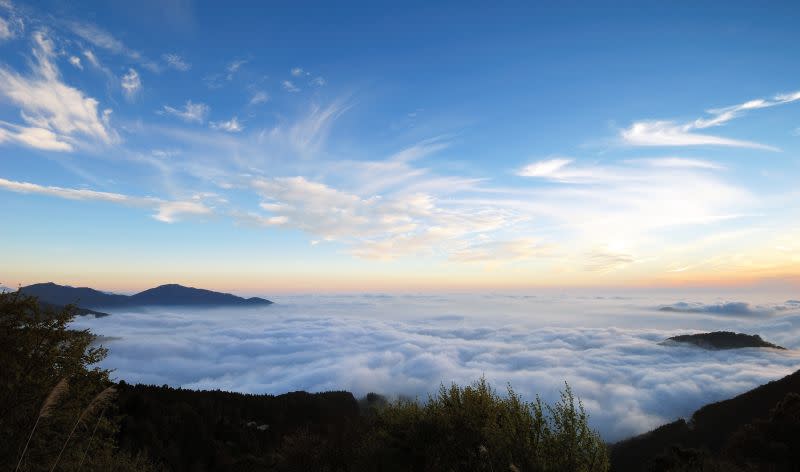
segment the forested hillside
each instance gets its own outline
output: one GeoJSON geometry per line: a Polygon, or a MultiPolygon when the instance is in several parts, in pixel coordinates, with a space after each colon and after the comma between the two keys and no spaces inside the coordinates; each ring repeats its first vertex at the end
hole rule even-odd
{"type": "Polygon", "coordinates": [[[662,426],[652,431],[616,444],[610,449],[613,471],[726,470],[735,471],[741,470],[800,471],[800,370],[779,380],[768,383],[731,399],[704,406],[693,414],[688,422],[682,419],[662,426]]]}

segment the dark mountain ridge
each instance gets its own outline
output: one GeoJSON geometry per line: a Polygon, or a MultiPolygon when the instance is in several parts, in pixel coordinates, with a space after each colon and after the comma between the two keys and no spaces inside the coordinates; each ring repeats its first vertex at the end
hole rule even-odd
{"type": "MultiPolygon", "coordinates": [[[[736,440],[738,435],[753,429],[753,425],[768,419],[776,406],[788,396],[800,394],[800,370],[781,379],[763,385],[730,399],[707,405],[694,412],[689,421],[682,419],[661,426],[651,431],[617,443],[611,446],[611,457],[612,471],[617,472],[660,470],[653,467],[653,459],[668,452],[676,447],[719,454],[725,449],[732,449],[731,442],[736,440]]],[[[755,468],[754,470],[790,470],[779,468],[763,469],[755,468]]],[[[702,470],[699,468],[679,470],[702,470]]]]}
{"type": "Polygon", "coordinates": [[[227,293],[217,292],[174,284],[163,285],[143,291],[131,296],[107,293],[86,287],[79,287],[63,286],[50,282],[31,285],[19,288],[22,293],[38,297],[40,301],[59,306],[74,304],[85,310],[90,309],[128,308],[150,306],[183,306],[206,307],[243,306],[256,306],[271,305],[271,301],[259,297],[243,298],[227,293]]]}
{"type": "Polygon", "coordinates": [[[766,348],[785,350],[784,347],[765,341],[758,335],[751,335],[726,331],[717,331],[715,332],[674,336],[667,339],[662,344],[678,343],[687,344],[691,344],[706,349],[734,349],[751,347],[766,348]]]}

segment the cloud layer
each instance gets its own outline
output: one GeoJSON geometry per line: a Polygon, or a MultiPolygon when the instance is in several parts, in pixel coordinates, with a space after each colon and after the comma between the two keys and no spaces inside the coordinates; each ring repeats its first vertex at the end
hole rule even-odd
{"type": "Polygon", "coordinates": [[[704,404],[729,397],[794,371],[800,363],[797,353],[766,350],[708,351],[692,347],[658,345],[665,337],[704,330],[727,329],[760,334],[767,340],[792,348],[800,348],[800,304],[778,315],[729,313],[724,310],[699,313],[659,312],[651,298],[477,295],[435,296],[291,296],[277,299],[278,304],[262,310],[185,311],[180,309],[154,310],[144,313],[118,313],[103,319],[81,318],[77,324],[108,336],[121,337],[110,343],[111,353],[105,364],[119,378],[136,382],[177,385],[192,388],[219,388],[244,392],[275,393],[299,389],[310,390],[348,389],[360,395],[371,391],[424,397],[442,382],[469,382],[483,374],[499,388],[508,382],[529,399],[537,393],[552,401],[566,379],[583,399],[593,423],[609,441],[619,439],[689,414],[704,404]]]}

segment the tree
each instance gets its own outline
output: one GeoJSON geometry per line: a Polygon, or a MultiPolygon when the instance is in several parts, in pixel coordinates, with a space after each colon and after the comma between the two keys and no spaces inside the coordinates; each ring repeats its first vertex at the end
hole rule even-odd
{"type": "Polygon", "coordinates": [[[113,393],[108,371],[95,365],[106,356],[106,349],[95,344],[95,337],[87,330],[70,330],[69,325],[75,315],[75,307],[42,306],[36,298],[13,292],[0,294],[0,423],[0,469],[28,471],[51,470],[117,470],[121,471],[150,470],[151,466],[141,456],[133,457],[116,449],[113,439],[117,426],[114,416],[113,393]]]}

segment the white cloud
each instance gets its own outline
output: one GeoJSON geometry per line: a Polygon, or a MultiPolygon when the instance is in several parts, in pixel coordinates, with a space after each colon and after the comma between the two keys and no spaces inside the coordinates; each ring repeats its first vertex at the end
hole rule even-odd
{"type": "Polygon", "coordinates": [[[724,170],[723,166],[713,162],[695,159],[673,157],[659,158],[631,159],[612,164],[578,164],[574,159],[566,158],[554,158],[531,163],[518,170],[516,174],[520,176],[542,179],[568,184],[587,183],[603,183],[607,184],[621,182],[648,181],[657,176],[652,168],[662,168],[666,171],[679,172],[694,171],[699,172],[724,170]]]}
{"type": "Polygon", "coordinates": [[[227,70],[229,73],[233,73],[238,72],[238,71],[241,67],[242,66],[248,62],[247,60],[234,60],[227,66],[227,70]]]}
{"type": "Polygon", "coordinates": [[[170,68],[180,71],[187,71],[191,69],[191,65],[187,62],[179,55],[173,53],[161,55],[163,59],[170,68]]]}
{"type": "Polygon", "coordinates": [[[70,25],[71,30],[77,35],[95,46],[105,49],[118,54],[124,53],[127,49],[122,42],[118,40],[109,33],[96,26],[89,23],[81,23],[75,22],[70,25]]]}
{"type": "Polygon", "coordinates": [[[288,80],[284,80],[283,82],[282,80],[282,87],[287,91],[292,93],[299,92],[300,90],[294,83],[288,80]]]}
{"type": "Polygon", "coordinates": [[[103,68],[99,60],[93,52],[89,50],[87,50],[83,52],[83,54],[92,65],[97,68],[101,69],[103,68]]]}
{"type": "Polygon", "coordinates": [[[269,95],[263,91],[258,91],[254,93],[249,102],[249,105],[253,106],[265,103],[269,101],[270,99],[269,95]]]}
{"type": "Polygon", "coordinates": [[[121,194],[105,192],[101,192],[85,189],[75,189],[51,186],[43,186],[36,184],[26,182],[12,181],[0,177],[0,188],[9,191],[20,193],[28,193],[45,195],[62,198],[76,200],[96,200],[119,203],[130,202],[130,197],[121,194]]]}
{"type": "Polygon", "coordinates": [[[199,103],[194,103],[190,100],[187,101],[182,109],[178,109],[170,106],[164,105],[162,109],[158,111],[159,113],[172,115],[188,122],[195,122],[200,123],[204,122],[210,110],[207,104],[199,103]]]}
{"type": "Polygon", "coordinates": [[[312,105],[309,112],[303,117],[291,123],[282,123],[270,129],[262,130],[258,137],[258,144],[275,148],[281,152],[290,151],[304,158],[313,158],[325,142],[336,119],[348,109],[347,105],[335,102],[326,106],[312,105]]]}
{"type": "Polygon", "coordinates": [[[14,37],[15,35],[13,31],[11,26],[8,21],[1,17],[0,18],[0,40],[6,40],[14,37]]]}
{"type": "Polygon", "coordinates": [[[151,155],[158,158],[164,159],[168,159],[180,155],[180,151],[169,149],[155,149],[151,151],[151,155]]]}
{"type": "Polygon", "coordinates": [[[714,164],[670,157],[662,159],[643,159],[604,164],[582,164],[570,159],[550,160],[532,164],[522,169],[534,179],[548,181],[559,185],[536,186],[526,191],[507,190],[506,197],[501,191],[494,201],[497,205],[516,208],[539,223],[528,230],[532,236],[546,234],[571,251],[564,255],[564,265],[573,268],[583,266],[587,271],[635,270],[634,264],[652,260],[664,252],[665,245],[674,246],[677,240],[675,236],[662,240],[667,231],[688,231],[706,234],[716,232],[718,226],[732,219],[745,217],[757,204],[757,199],[743,188],[725,181],[722,170],[714,164]]]}
{"type": "Polygon", "coordinates": [[[196,200],[180,201],[165,200],[153,197],[137,197],[117,193],[103,192],[86,189],[78,189],[53,186],[47,186],[26,182],[14,181],[0,178],[0,189],[17,193],[36,194],[72,200],[88,200],[109,202],[131,206],[153,208],[155,212],[153,218],[166,223],[172,223],[187,215],[209,215],[213,210],[201,202],[196,200]]]}
{"type": "Polygon", "coordinates": [[[157,213],[152,216],[157,220],[167,223],[172,223],[178,221],[186,215],[202,216],[210,214],[212,210],[200,202],[194,201],[162,201],[157,206],[157,213]]]}
{"type": "Polygon", "coordinates": [[[79,136],[103,143],[112,143],[117,137],[109,125],[110,110],[98,111],[98,100],[85,96],[81,91],[62,82],[59,71],[54,61],[55,55],[53,42],[42,32],[38,32],[33,35],[34,42],[33,55],[35,59],[33,63],[33,74],[24,76],[4,67],[0,67],[0,95],[19,107],[22,118],[26,125],[10,125],[6,123],[4,133],[7,137],[12,136],[22,130],[27,134],[18,136],[12,140],[36,147],[40,143],[45,143],[42,148],[50,150],[72,150],[79,136]]]}
{"type": "Polygon", "coordinates": [[[229,81],[233,80],[234,75],[239,71],[242,66],[248,62],[247,60],[233,60],[226,68],[227,72],[226,79],[229,81]]]}
{"type": "Polygon", "coordinates": [[[240,132],[245,128],[239,123],[238,118],[234,116],[233,118],[227,121],[213,122],[210,123],[211,128],[216,130],[220,130],[230,132],[240,132]]]}
{"type": "Polygon", "coordinates": [[[308,75],[309,74],[302,69],[303,68],[295,67],[290,70],[291,75],[295,77],[300,77],[304,75],[308,75]]]}
{"type": "MultiPolygon", "coordinates": [[[[736,302],[726,301],[719,303],[683,302],[677,302],[660,307],[660,311],[666,311],[690,313],[705,313],[722,315],[743,316],[762,316],[774,314],[777,307],[764,307],[754,306],[746,302],[736,302]]],[[[777,311],[784,311],[799,308],[790,304],[780,304],[777,311]]]]}
{"type": "Polygon", "coordinates": [[[132,100],[136,97],[142,88],[142,84],[139,75],[135,70],[131,68],[121,79],[121,86],[125,95],[127,99],[132,100]]]}
{"type": "Polygon", "coordinates": [[[450,255],[450,259],[459,262],[476,262],[483,263],[501,261],[505,262],[530,259],[536,257],[550,256],[552,248],[538,240],[531,238],[521,238],[512,240],[481,242],[469,244],[462,248],[454,250],[450,255]]]}
{"type": "Polygon", "coordinates": [[[245,63],[249,62],[246,60],[234,60],[226,65],[224,73],[216,73],[210,74],[204,77],[203,80],[209,89],[217,89],[223,87],[226,81],[231,81],[245,63]]]}
{"type": "Polygon", "coordinates": [[[757,99],[748,101],[744,103],[722,108],[707,110],[711,117],[698,119],[685,123],[677,123],[673,121],[657,120],[635,122],[628,128],[621,131],[621,137],[627,144],[642,146],[681,146],[712,145],[750,148],[777,151],[778,149],[774,147],[750,141],[739,140],[698,133],[697,130],[720,126],[740,116],[746,111],[771,107],[794,102],[800,100],[800,91],[786,94],[779,94],[770,99],[757,99]]]}
{"type": "Polygon", "coordinates": [[[7,141],[12,142],[39,149],[50,151],[70,151],[73,149],[72,140],[58,135],[48,129],[36,127],[26,127],[0,121],[0,144],[7,141]]]}
{"type": "Polygon", "coordinates": [[[607,249],[597,249],[586,254],[586,259],[585,270],[593,272],[609,272],[626,266],[635,262],[635,259],[632,255],[610,251],[607,249]]]}
{"type": "Polygon", "coordinates": [[[7,15],[6,17],[0,16],[0,41],[9,40],[17,37],[21,35],[25,28],[25,24],[20,15],[18,15],[14,7],[9,3],[4,5],[0,1],[0,7],[4,7],[7,15]]]}
{"type": "Polygon", "coordinates": [[[390,259],[403,255],[444,251],[448,253],[454,248],[462,248],[478,235],[491,232],[506,225],[512,217],[510,212],[489,208],[461,208],[453,206],[441,206],[433,196],[422,193],[393,195],[385,197],[376,195],[362,197],[299,176],[270,179],[259,179],[252,182],[253,188],[265,199],[260,207],[270,214],[263,217],[250,216],[263,224],[284,226],[299,229],[324,240],[343,242],[349,246],[351,253],[359,257],[377,259],[390,259]]]}
{"type": "Polygon", "coordinates": [[[326,80],[322,77],[317,77],[310,81],[311,85],[319,87],[323,86],[327,84],[326,80]]]}
{"type": "Polygon", "coordinates": [[[81,60],[79,57],[75,56],[70,56],[69,61],[73,66],[81,70],[83,70],[83,65],[81,64],[81,60]]]}
{"type": "Polygon", "coordinates": [[[633,123],[629,128],[622,130],[621,135],[624,141],[629,144],[639,146],[687,146],[710,145],[759,149],[773,151],[778,151],[775,147],[754,142],[733,139],[693,132],[694,124],[680,124],[670,121],[642,121],[633,123]]]}
{"type": "Polygon", "coordinates": [[[786,104],[800,100],[800,91],[792,93],[784,94],[779,94],[770,99],[755,99],[744,103],[717,109],[707,110],[713,117],[703,119],[703,118],[695,120],[693,124],[694,128],[700,129],[718,126],[726,123],[731,120],[740,116],[746,111],[772,107],[779,105],[786,104]]]}
{"type": "Polygon", "coordinates": [[[724,169],[724,166],[717,163],[705,160],[687,158],[673,157],[667,157],[665,158],[639,159],[634,161],[627,161],[630,163],[643,163],[648,164],[654,167],[681,168],[692,168],[716,170],[724,169]]]}
{"type": "Polygon", "coordinates": [[[517,172],[517,175],[527,177],[552,177],[560,175],[560,170],[571,163],[572,159],[560,158],[549,159],[549,160],[535,162],[526,166],[517,172]]]}

